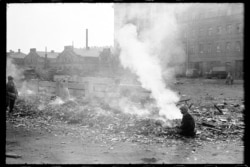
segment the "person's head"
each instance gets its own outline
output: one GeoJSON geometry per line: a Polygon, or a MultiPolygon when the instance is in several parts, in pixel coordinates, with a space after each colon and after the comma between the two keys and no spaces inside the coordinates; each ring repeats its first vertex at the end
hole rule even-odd
{"type": "Polygon", "coordinates": [[[12,76],[8,76],[8,82],[13,82],[14,78],[12,76]]]}
{"type": "Polygon", "coordinates": [[[188,108],[186,106],[182,106],[180,109],[180,110],[183,115],[188,113],[188,108]]]}

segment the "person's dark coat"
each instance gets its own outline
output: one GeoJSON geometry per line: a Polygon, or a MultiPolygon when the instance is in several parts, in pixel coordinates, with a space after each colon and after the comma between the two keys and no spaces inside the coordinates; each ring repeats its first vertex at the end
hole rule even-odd
{"type": "Polygon", "coordinates": [[[180,128],[180,133],[181,135],[194,137],[195,135],[195,121],[193,117],[188,113],[188,109],[185,107],[183,108],[181,108],[181,109],[183,116],[180,128]]]}
{"type": "Polygon", "coordinates": [[[6,93],[8,98],[12,100],[15,100],[18,94],[17,90],[14,83],[12,83],[8,82],[6,85],[6,93]]]}
{"type": "Polygon", "coordinates": [[[18,95],[18,93],[14,83],[12,82],[8,82],[6,85],[6,110],[9,105],[9,112],[11,113],[13,110],[15,103],[15,101],[18,95]]]}

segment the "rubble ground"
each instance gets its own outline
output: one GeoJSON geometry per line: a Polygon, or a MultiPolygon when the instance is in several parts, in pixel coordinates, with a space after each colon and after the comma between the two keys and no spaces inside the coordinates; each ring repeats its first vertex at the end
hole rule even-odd
{"type": "Polygon", "coordinates": [[[190,112],[194,117],[197,124],[196,128],[197,132],[196,138],[192,139],[185,138],[177,134],[175,127],[165,127],[160,123],[154,119],[123,113],[120,111],[112,108],[107,104],[96,102],[90,102],[86,99],[79,99],[71,100],[60,105],[52,104],[50,96],[43,94],[32,96],[19,97],[16,103],[16,107],[13,115],[7,115],[7,130],[6,149],[8,153],[17,153],[21,154],[22,158],[6,158],[6,163],[118,163],[243,163],[243,156],[244,146],[243,142],[244,126],[244,93],[242,84],[226,85],[220,81],[213,83],[203,80],[181,79],[178,84],[170,85],[174,90],[179,92],[181,99],[191,99],[185,103],[190,107],[190,112]]]}

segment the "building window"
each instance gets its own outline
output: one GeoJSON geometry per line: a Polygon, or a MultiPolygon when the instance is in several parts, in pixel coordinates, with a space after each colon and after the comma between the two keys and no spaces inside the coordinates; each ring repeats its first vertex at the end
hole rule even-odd
{"type": "Polygon", "coordinates": [[[228,34],[232,33],[232,25],[227,25],[227,32],[228,34]]]}
{"type": "Polygon", "coordinates": [[[223,11],[222,10],[218,10],[218,12],[217,10],[218,16],[223,16],[223,11]]]}
{"type": "Polygon", "coordinates": [[[193,14],[191,17],[192,20],[196,20],[196,14],[193,14]]]}
{"type": "Polygon", "coordinates": [[[187,31],[185,31],[184,34],[184,38],[187,38],[187,31]]]}
{"type": "Polygon", "coordinates": [[[205,12],[204,14],[204,18],[209,18],[209,16],[208,12],[205,12]]]}
{"type": "Polygon", "coordinates": [[[226,44],[226,49],[228,52],[231,48],[231,44],[232,43],[228,42],[226,44]]]}
{"type": "Polygon", "coordinates": [[[220,34],[222,34],[222,27],[220,25],[217,29],[217,33],[220,34]]]}
{"type": "Polygon", "coordinates": [[[199,14],[199,19],[203,19],[204,18],[204,14],[202,13],[199,14]]]}
{"type": "Polygon", "coordinates": [[[221,47],[219,43],[217,43],[216,48],[216,52],[221,52],[221,47]]]}
{"type": "Polygon", "coordinates": [[[236,51],[240,52],[241,50],[241,45],[240,41],[237,41],[236,44],[236,51]]]}
{"type": "Polygon", "coordinates": [[[207,52],[210,53],[212,52],[212,45],[213,44],[209,43],[207,48],[207,52]]]}
{"type": "Polygon", "coordinates": [[[229,8],[227,10],[227,15],[231,15],[232,14],[232,10],[233,9],[229,8]]]}
{"type": "Polygon", "coordinates": [[[211,36],[212,34],[212,28],[209,28],[208,31],[208,35],[211,36]]]}
{"type": "Polygon", "coordinates": [[[192,33],[192,37],[195,37],[195,30],[192,30],[191,33],[192,33]]]}
{"type": "Polygon", "coordinates": [[[204,52],[204,44],[199,44],[199,52],[202,53],[204,52]]]}
{"type": "Polygon", "coordinates": [[[226,71],[231,71],[231,62],[227,62],[225,63],[226,71]]]}
{"type": "Polygon", "coordinates": [[[201,29],[203,28],[199,29],[199,35],[202,36],[203,36],[203,29],[201,29]]]}
{"type": "Polygon", "coordinates": [[[242,24],[240,23],[236,25],[237,34],[238,33],[242,33],[242,24]]]}
{"type": "Polygon", "coordinates": [[[211,13],[213,12],[209,11],[206,13],[206,18],[210,18],[211,17],[211,13]]]}
{"type": "Polygon", "coordinates": [[[191,44],[189,46],[189,54],[194,54],[194,46],[195,45],[191,44]]]}

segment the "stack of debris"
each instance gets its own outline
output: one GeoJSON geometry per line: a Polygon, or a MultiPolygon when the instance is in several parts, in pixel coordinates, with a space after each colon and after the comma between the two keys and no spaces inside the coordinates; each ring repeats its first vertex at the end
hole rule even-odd
{"type": "MultiPolygon", "coordinates": [[[[167,138],[172,139],[180,138],[182,136],[178,135],[176,125],[180,125],[180,120],[173,120],[171,124],[176,126],[172,127],[164,126],[164,122],[156,119],[148,118],[142,118],[137,116],[124,113],[111,108],[110,106],[104,105],[95,106],[88,104],[88,101],[81,102],[69,100],[59,105],[52,105],[49,103],[52,99],[48,96],[38,96],[35,98],[23,99],[21,98],[17,100],[15,110],[13,117],[31,117],[37,119],[43,117],[47,121],[59,120],[71,124],[79,124],[82,126],[94,129],[100,134],[109,136],[116,135],[118,140],[138,141],[139,137],[141,141],[145,142],[150,139],[151,140],[157,139],[158,142],[167,138]]],[[[242,104],[219,103],[206,106],[196,106],[195,104],[189,105],[190,109],[190,113],[194,116],[196,123],[197,138],[200,139],[212,140],[221,139],[238,139],[243,137],[244,128],[243,115],[244,105],[242,100],[242,104]]]]}

